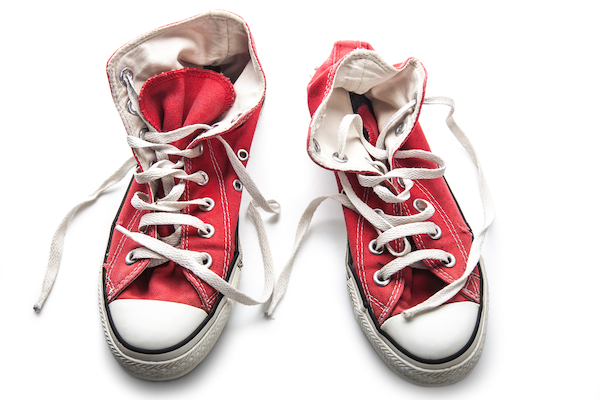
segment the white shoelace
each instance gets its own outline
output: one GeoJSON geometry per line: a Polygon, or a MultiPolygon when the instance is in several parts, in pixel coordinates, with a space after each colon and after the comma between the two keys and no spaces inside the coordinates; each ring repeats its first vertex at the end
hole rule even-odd
{"type": "MultiPolygon", "coordinates": [[[[357,212],[373,225],[379,234],[373,246],[375,250],[385,248],[396,258],[382,268],[375,274],[374,279],[385,284],[394,274],[407,267],[418,268],[417,262],[424,260],[439,260],[448,267],[452,267],[455,259],[453,255],[442,250],[432,249],[412,250],[407,237],[419,234],[437,235],[439,228],[432,222],[427,221],[435,212],[433,206],[422,199],[419,204],[420,213],[410,216],[398,216],[386,215],[380,210],[374,210],[365,203],[355,194],[345,173],[337,172],[343,190],[342,194],[329,195],[316,198],[309,205],[301,217],[296,233],[292,254],[284,268],[275,286],[272,300],[266,313],[270,317],[287,289],[292,270],[294,258],[307,231],[315,211],[324,200],[332,199],[357,212]],[[404,244],[402,251],[396,252],[389,244],[400,238],[404,244]]],[[[435,169],[413,168],[398,168],[388,171],[386,164],[388,153],[384,147],[385,137],[391,129],[391,123],[382,130],[375,147],[360,135],[363,144],[373,159],[373,163],[383,174],[379,176],[358,175],[358,181],[361,186],[371,188],[383,200],[389,203],[401,203],[409,199],[414,179],[432,179],[443,176],[446,165],[441,158],[429,152],[418,150],[399,150],[394,154],[394,158],[419,158],[436,163],[439,167],[435,169]],[[405,190],[397,195],[380,184],[391,179],[400,179],[405,190]]],[[[475,233],[465,271],[461,277],[437,292],[428,299],[402,313],[404,317],[410,318],[418,314],[438,307],[452,298],[463,288],[472,272],[478,264],[485,235],[494,217],[494,205],[478,157],[471,143],[453,119],[454,103],[452,99],[444,97],[425,98],[424,104],[436,104],[450,107],[450,111],[446,119],[447,126],[469,154],[478,171],[479,189],[483,207],[484,219],[483,227],[475,233]]],[[[356,123],[358,132],[362,132],[362,121],[359,115],[351,114],[343,118],[338,131],[338,150],[333,157],[343,161],[345,157],[344,153],[349,127],[356,123]]],[[[398,121],[416,104],[413,100],[395,114],[389,121],[398,121]]]]}
{"type": "Polygon", "coordinates": [[[121,181],[137,163],[132,156],[93,193],[74,207],[66,214],[53,235],[45,276],[43,281],[42,288],[38,301],[34,304],[34,309],[37,313],[41,310],[55,282],[58,272],[62,255],[64,238],[69,224],[72,218],[82,206],[92,203],[103,193],[113,186],[121,181]]]}
{"type": "MultiPolygon", "coordinates": [[[[173,140],[173,132],[165,133],[153,132],[152,138],[159,143],[150,142],[147,134],[142,139],[129,136],[129,144],[134,148],[154,149],[158,161],[151,166],[147,172],[134,174],[139,183],[153,182],[161,179],[166,196],[149,203],[139,196],[139,192],[132,200],[132,205],[137,209],[154,211],[143,216],[140,221],[139,228],[142,232],[146,227],[156,225],[169,225],[175,227],[175,231],[169,236],[162,238],[155,238],[142,233],[131,232],[121,226],[115,228],[142,246],[131,253],[130,260],[151,259],[148,267],[155,267],[171,260],[188,270],[226,296],[242,304],[253,305],[264,303],[270,298],[274,283],[274,270],[264,226],[258,213],[257,205],[268,212],[279,213],[279,204],[273,200],[267,201],[254,184],[243,165],[227,142],[219,136],[217,138],[223,145],[238,177],[253,199],[249,205],[249,214],[257,228],[265,266],[265,283],[263,291],[258,301],[240,291],[209,269],[212,262],[208,253],[180,249],[181,233],[181,225],[187,225],[197,228],[201,234],[207,235],[211,234],[209,226],[197,217],[178,212],[190,205],[196,205],[207,208],[212,207],[209,199],[203,198],[186,201],[179,200],[185,189],[185,179],[202,185],[206,183],[206,175],[200,171],[188,176],[182,169],[184,164],[181,160],[174,163],[165,158],[167,154],[174,155],[201,156],[203,151],[179,150],[173,146],[162,143],[173,140]],[[174,186],[174,176],[181,180],[174,186]]],[[[208,129],[212,127],[195,125],[191,130],[208,129]]]]}
{"type": "MultiPolygon", "coordinates": [[[[143,137],[127,136],[128,144],[135,149],[153,150],[156,160],[148,170],[133,174],[138,183],[149,183],[154,193],[160,180],[165,195],[161,198],[149,199],[147,195],[138,192],[134,196],[131,203],[135,209],[153,211],[140,218],[139,230],[143,232],[148,226],[163,225],[174,226],[174,232],[168,236],[155,238],[143,233],[132,232],[119,225],[115,228],[142,246],[128,255],[129,262],[139,259],[151,259],[147,268],[159,266],[170,260],[185,268],[226,296],[242,304],[252,305],[265,303],[271,297],[275,280],[273,263],[264,225],[258,211],[257,206],[270,213],[279,213],[280,207],[276,201],[264,198],[234,151],[222,137],[215,136],[223,145],[240,182],[253,198],[248,207],[248,213],[256,227],[264,265],[264,288],[260,297],[255,299],[240,291],[209,269],[212,259],[208,253],[180,249],[181,234],[181,225],[189,225],[198,229],[200,234],[211,235],[211,227],[195,216],[180,213],[183,208],[194,205],[208,209],[215,205],[210,198],[202,198],[185,201],[180,200],[185,188],[185,180],[195,182],[200,185],[207,184],[207,175],[201,171],[188,175],[184,170],[184,158],[192,158],[201,156],[203,151],[202,141],[196,148],[181,150],[169,144],[192,134],[198,130],[209,130],[213,126],[202,124],[190,125],[168,132],[156,132],[145,120],[149,130],[143,133],[143,137]],[[169,156],[177,156],[181,157],[175,164],[169,160],[169,156]],[[175,184],[175,177],[180,181],[175,184]]],[[[36,312],[40,311],[49,294],[56,279],[62,254],[63,241],[69,222],[80,207],[95,201],[98,196],[123,179],[137,163],[133,157],[127,161],[91,195],[69,211],[60,224],[53,237],[49,259],[40,297],[34,308],[36,312]]],[[[125,76],[132,110],[142,118],[136,111],[138,107],[138,97],[133,87],[130,77],[125,76]]]]}

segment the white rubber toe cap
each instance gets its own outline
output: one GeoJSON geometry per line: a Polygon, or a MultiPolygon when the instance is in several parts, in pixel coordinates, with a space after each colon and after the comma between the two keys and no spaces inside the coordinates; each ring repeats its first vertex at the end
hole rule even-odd
{"type": "Polygon", "coordinates": [[[108,306],[114,328],[118,334],[128,345],[133,346],[141,350],[153,351],[166,349],[178,345],[192,334],[202,323],[207,316],[206,312],[198,308],[183,304],[163,301],[149,300],[122,299],[111,302],[108,306]]]}
{"type": "Polygon", "coordinates": [[[418,315],[410,319],[406,319],[401,315],[394,316],[385,321],[381,328],[396,342],[403,348],[415,356],[425,360],[441,360],[454,355],[466,346],[470,340],[477,325],[479,305],[471,302],[457,302],[443,305],[434,310],[418,315]]]}

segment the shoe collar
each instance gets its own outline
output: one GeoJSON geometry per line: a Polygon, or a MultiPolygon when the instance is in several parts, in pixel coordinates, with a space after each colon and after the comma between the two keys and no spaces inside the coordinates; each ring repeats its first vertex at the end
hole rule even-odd
{"type": "MultiPolygon", "coordinates": [[[[147,80],[164,72],[190,67],[217,70],[230,80],[234,87],[236,95],[234,103],[198,140],[202,140],[229,132],[243,124],[263,105],[266,88],[266,82],[262,68],[256,56],[253,38],[245,21],[236,15],[225,11],[212,11],[178,23],[165,26],[141,36],[118,49],[109,60],[107,64],[107,72],[114,102],[123,121],[128,135],[138,136],[140,131],[147,128],[146,122],[138,116],[128,111],[127,104],[130,97],[121,77],[122,71],[127,68],[131,70],[133,90],[138,94],[147,80]]],[[[143,158],[136,151],[136,158],[143,158]]],[[[198,145],[192,142],[191,146],[198,145]]]]}
{"type": "Polygon", "coordinates": [[[341,164],[333,155],[338,147],[338,137],[331,132],[337,132],[345,116],[353,113],[349,92],[364,95],[370,98],[380,133],[386,136],[384,143],[388,153],[388,162],[392,162],[394,155],[406,140],[417,122],[423,101],[427,74],[424,67],[416,58],[410,58],[402,64],[390,65],[367,44],[360,42],[338,42],[334,48],[329,63],[317,71],[314,82],[309,88],[309,103],[321,102],[314,113],[311,123],[308,144],[308,153],[315,162],[325,168],[338,171],[379,174],[380,170],[372,164],[372,158],[361,141],[361,125],[351,124],[347,135],[345,151],[349,159],[341,164]],[[412,110],[399,117],[396,112],[414,100],[417,101],[412,110]],[[402,124],[402,129],[397,129],[402,124]]]}

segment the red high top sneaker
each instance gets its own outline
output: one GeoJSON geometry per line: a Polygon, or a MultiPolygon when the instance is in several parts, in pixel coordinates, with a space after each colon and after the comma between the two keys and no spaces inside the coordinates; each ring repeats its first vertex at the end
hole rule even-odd
{"type": "Polygon", "coordinates": [[[266,287],[262,300],[254,301],[236,290],[242,264],[237,234],[238,214],[244,184],[262,208],[276,213],[278,205],[265,201],[256,191],[244,170],[265,93],[265,80],[248,26],[240,17],[226,12],[215,11],[149,33],[120,48],[109,60],[107,70],[114,101],[128,132],[128,141],[138,162],[138,169],[116,217],[102,269],[101,312],[108,342],[118,361],[133,374],[146,379],[158,380],[175,378],[188,372],[202,360],[213,346],[230,314],[234,301],[255,305],[268,299],[271,289],[266,287]]]}
{"type": "MultiPolygon", "coordinates": [[[[394,66],[385,62],[368,44],[360,42],[337,42],[328,60],[316,72],[308,87],[308,104],[312,118],[307,146],[310,157],[319,165],[335,172],[341,194],[315,198],[302,217],[294,249],[296,251],[314,211],[323,200],[331,198],[342,203],[347,227],[348,245],[346,265],[351,302],[360,325],[379,354],[394,371],[409,380],[422,385],[440,385],[454,382],[465,376],[479,359],[484,342],[488,309],[487,283],[480,251],[485,233],[493,217],[493,206],[480,168],[480,190],[484,206],[485,222],[482,230],[474,235],[466,222],[443,176],[445,167],[444,161],[432,153],[418,121],[422,104],[441,104],[453,107],[453,102],[446,98],[425,99],[424,95],[426,76],[425,68],[415,58],[394,66]]],[[[448,126],[469,153],[479,169],[479,164],[472,146],[453,120],[451,112],[447,120],[448,126]]],[[[273,310],[285,290],[291,271],[291,259],[276,286],[269,314],[273,310]]]]}
{"type": "MultiPolygon", "coordinates": [[[[176,378],[190,371],[206,356],[219,336],[231,312],[234,301],[249,304],[263,303],[271,297],[274,273],[269,261],[265,262],[265,287],[261,299],[255,300],[237,290],[242,263],[237,233],[238,217],[243,187],[254,197],[248,212],[262,235],[265,231],[255,206],[278,213],[278,203],[264,199],[247,174],[245,167],[265,94],[265,80],[248,26],[240,17],[224,11],[213,12],[155,30],[121,47],[108,61],[107,72],[114,101],[124,123],[135,158],[128,162],[93,195],[92,199],[122,178],[135,164],[137,168],[113,225],[100,277],[100,310],[107,341],[115,357],[123,367],[136,376],[151,380],[163,380],[176,378]]],[[[34,308],[39,311],[52,286],[60,260],[60,244],[69,220],[80,204],[69,213],[57,231],[40,300],[34,308]]]]}
{"type": "MultiPolygon", "coordinates": [[[[478,360],[484,344],[488,307],[487,282],[480,254],[482,241],[494,213],[486,185],[481,174],[481,190],[486,218],[485,228],[474,236],[443,177],[444,161],[432,154],[418,121],[421,106],[432,102],[454,106],[449,99],[424,97],[426,70],[415,58],[394,66],[387,64],[367,43],[337,42],[327,61],[318,69],[308,87],[309,110],[312,116],[308,144],[309,155],[317,164],[336,172],[340,189],[346,196],[344,211],[348,235],[347,269],[349,290],[356,317],[378,353],[395,372],[419,384],[436,385],[454,382],[465,376],[478,360]]],[[[474,151],[450,115],[447,124],[479,166],[474,151]]]]}

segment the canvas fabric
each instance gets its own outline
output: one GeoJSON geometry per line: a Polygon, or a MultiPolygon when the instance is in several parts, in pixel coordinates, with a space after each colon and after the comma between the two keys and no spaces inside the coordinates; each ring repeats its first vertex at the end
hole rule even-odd
{"type": "MultiPolygon", "coordinates": [[[[374,227],[362,216],[348,207],[344,207],[349,253],[353,272],[378,324],[382,324],[387,319],[424,301],[448,284],[461,277],[465,270],[473,236],[444,178],[415,180],[410,193],[412,199],[399,205],[387,203],[374,194],[372,189],[363,187],[358,182],[356,173],[381,175],[381,171],[368,162],[370,158],[360,142],[358,135],[365,135],[372,144],[388,125],[394,112],[415,98],[418,106],[404,120],[404,133],[386,138],[386,146],[389,150],[389,162],[393,168],[436,168],[427,160],[393,158],[397,150],[430,149],[418,119],[425,94],[426,72],[419,60],[411,59],[391,67],[377,55],[368,43],[352,41],[336,42],[328,59],[317,70],[308,86],[308,104],[312,119],[307,146],[309,154],[316,163],[326,168],[345,173],[358,197],[374,210],[378,209],[389,215],[404,216],[418,213],[413,204],[413,199],[424,199],[434,206],[436,212],[430,219],[446,233],[437,241],[426,234],[414,235],[410,240],[414,249],[438,248],[453,254],[457,264],[450,269],[437,260],[426,260],[417,268],[406,268],[393,276],[389,284],[380,287],[373,279],[375,273],[394,258],[389,252],[374,256],[369,250],[369,243],[379,235],[374,227]],[[363,121],[363,132],[353,132],[355,136],[347,140],[348,162],[338,163],[331,157],[336,148],[335,137],[327,132],[336,131],[344,115],[358,113],[363,121]]],[[[471,301],[479,303],[481,290],[481,273],[476,267],[461,291],[448,302],[471,301]]],[[[403,188],[398,180],[384,183],[395,193],[401,193],[403,188]]],[[[403,243],[398,241],[392,245],[401,252],[403,243]]]]}

